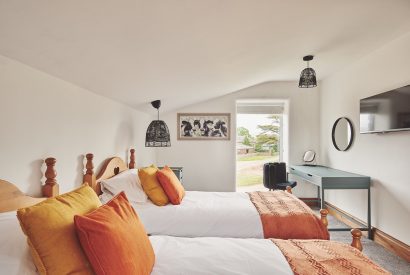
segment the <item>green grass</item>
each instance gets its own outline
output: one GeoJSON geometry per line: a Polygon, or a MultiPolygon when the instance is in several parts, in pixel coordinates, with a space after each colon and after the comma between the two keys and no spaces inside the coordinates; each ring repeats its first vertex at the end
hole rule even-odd
{"type": "Polygon", "coordinates": [[[262,160],[271,159],[277,156],[277,154],[276,152],[273,156],[267,155],[261,155],[247,156],[243,156],[238,158],[237,161],[257,161],[262,160]]]}
{"type": "Polygon", "coordinates": [[[263,183],[263,165],[264,161],[269,162],[278,161],[279,157],[279,153],[274,153],[273,157],[270,155],[260,154],[256,153],[251,155],[238,155],[237,161],[242,162],[241,167],[237,172],[237,181],[236,179],[237,186],[249,186],[261,184],[263,183]]]}
{"type": "Polygon", "coordinates": [[[259,184],[263,183],[263,177],[260,175],[253,175],[239,174],[237,178],[237,186],[247,186],[259,184]]]}

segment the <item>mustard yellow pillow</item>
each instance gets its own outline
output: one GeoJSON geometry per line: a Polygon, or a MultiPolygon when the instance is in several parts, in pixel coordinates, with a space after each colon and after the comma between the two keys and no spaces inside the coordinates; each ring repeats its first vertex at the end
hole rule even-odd
{"type": "Polygon", "coordinates": [[[44,201],[36,205],[18,210],[17,215],[22,229],[28,239],[28,242],[34,262],[40,274],[76,274],[78,275],[93,274],[92,270],[83,252],[75,231],[74,222],[74,216],[86,214],[93,210],[97,209],[101,204],[94,190],[85,185],[73,191],[44,201]]]}
{"type": "Polygon", "coordinates": [[[144,191],[153,203],[159,206],[163,206],[169,203],[169,200],[157,178],[156,174],[158,169],[154,164],[149,167],[142,168],[138,170],[138,175],[140,179],[142,187],[144,191]]]}

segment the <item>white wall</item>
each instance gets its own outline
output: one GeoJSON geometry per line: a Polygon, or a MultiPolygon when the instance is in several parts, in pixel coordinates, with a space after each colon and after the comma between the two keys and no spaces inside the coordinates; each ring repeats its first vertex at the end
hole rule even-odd
{"type": "Polygon", "coordinates": [[[57,178],[62,192],[71,190],[75,186],[80,185],[82,180],[83,154],[90,152],[95,153],[95,165],[99,164],[106,158],[113,155],[117,155],[125,158],[129,147],[136,148],[138,165],[150,164],[155,158],[155,150],[144,147],[145,131],[151,119],[149,115],[142,113],[73,85],[10,59],[0,56],[0,123],[1,127],[0,142],[0,178],[14,183],[23,191],[33,195],[40,195],[40,181],[44,182],[43,173],[45,166],[42,161],[47,157],[52,156],[57,158],[57,178]]]}
{"type": "MultiPolygon", "coordinates": [[[[410,228],[410,178],[409,174],[410,162],[410,132],[402,132],[383,134],[359,134],[359,99],[410,84],[410,33],[390,43],[323,81],[321,87],[321,144],[322,158],[327,165],[335,168],[367,175],[372,178],[372,211],[373,225],[381,230],[410,245],[410,236],[407,232],[410,228]],[[334,120],[342,116],[348,116],[353,122],[356,134],[352,148],[346,152],[340,152],[333,148],[331,141],[331,131],[334,120]]],[[[365,191],[326,191],[327,201],[366,221],[367,206],[366,208],[367,196],[365,191]]]]}
{"type": "MultiPolygon", "coordinates": [[[[289,159],[292,164],[300,164],[304,151],[311,149],[319,153],[319,93],[317,89],[300,89],[297,82],[268,82],[244,89],[231,94],[161,115],[161,119],[165,120],[171,132],[171,140],[172,146],[168,148],[158,148],[157,153],[157,160],[160,165],[165,164],[184,167],[184,184],[188,190],[221,191],[235,191],[235,163],[236,159],[235,142],[235,125],[236,99],[289,99],[289,118],[290,122],[289,137],[289,159]],[[231,113],[231,141],[177,141],[177,112],[226,112],[231,113]]],[[[309,184],[305,185],[299,181],[299,185],[296,189],[296,195],[306,197],[316,196],[316,189],[309,184]]]]}

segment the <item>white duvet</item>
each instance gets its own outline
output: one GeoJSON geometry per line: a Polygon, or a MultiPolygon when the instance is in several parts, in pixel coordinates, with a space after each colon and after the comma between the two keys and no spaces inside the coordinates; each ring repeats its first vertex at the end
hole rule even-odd
{"type": "Polygon", "coordinates": [[[146,203],[132,203],[132,204],[142,221],[148,233],[154,235],[165,235],[187,237],[223,237],[246,238],[263,238],[263,229],[259,214],[246,193],[234,192],[210,192],[186,191],[186,194],[180,205],[168,205],[159,207],[149,201],[146,203]]]}
{"type": "MultiPolygon", "coordinates": [[[[278,248],[269,240],[263,239],[205,238],[184,238],[165,236],[151,236],[150,238],[156,257],[154,268],[152,272],[153,275],[186,275],[209,274],[234,275],[250,274],[254,275],[265,274],[293,274],[285,258],[278,248]]],[[[33,263],[28,251],[27,241],[19,225],[15,212],[0,213],[0,274],[15,275],[26,275],[37,274],[33,263]]]]}
{"type": "Polygon", "coordinates": [[[4,275],[25,274],[37,274],[36,269],[32,260],[26,238],[20,227],[16,214],[16,212],[8,212],[4,213],[0,213],[0,274],[4,275]]]}
{"type": "Polygon", "coordinates": [[[263,239],[213,238],[215,237],[195,238],[185,238],[161,236],[151,236],[150,239],[154,249],[156,259],[152,275],[203,275],[207,274],[220,275],[243,275],[247,274],[254,275],[265,275],[272,274],[276,275],[293,274],[288,263],[278,247],[269,240],[263,239]]]}

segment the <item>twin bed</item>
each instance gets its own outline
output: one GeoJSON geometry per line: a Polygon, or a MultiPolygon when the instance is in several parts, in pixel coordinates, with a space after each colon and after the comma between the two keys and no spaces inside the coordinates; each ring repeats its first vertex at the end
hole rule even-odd
{"type": "Polygon", "coordinates": [[[180,205],[157,206],[150,201],[137,198],[133,199],[130,193],[144,192],[135,185],[139,184],[131,181],[138,178],[138,172],[133,162],[135,151],[131,150],[131,160],[128,166],[121,158],[115,157],[107,159],[102,165],[100,171],[94,177],[93,166],[93,154],[87,154],[87,169],[83,181],[88,183],[100,197],[103,202],[107,201],[120,191],[124,190],[145,226],[148,233],[154,235],[164,235],[184,237],[220,237],[253,238],[309,239],[329,239],[329,234],[327,230],[327,210],[322,209],[320,218],[304,203],[288,192],[281,191],[244,193],[236,192],[209,192],[187,191],[185,196],[180,205]]]}
{"type": "MultiPolygon", "coordinates": [[[[239,206],[241,211],[251,208],[252,204],[248,198],[248,204],[245,208],[246,197],[231,197],[227,194],[202,194],[195,192],[186,196],[186,205],[156,207],[147,202],[144,204],[132,203],[145,226],[151,234],[164,231],[171,232],[178,236],[184,234],[188,234],[183,237],[153,235],[149,237],[155,253],[155,264],[151,274],[337,274],[390,274],[359,251],[361,247],[360,241],[361,231],[352,229],[353,240],[351,246],[337,242],[317,239],[309,240],[284,240],[268,238],[263,238],[262,228],[259,214],[257,210],[252,214],[253,219],[248,219],[251,215],[247,214],[241,225],[254,224],[242,232],[238,226],[241,215],[236,213],[233,208],[226,208],[224,221],[212,225],[208,225],[211,221],[207,217],[201,225],[206,225],[207,230],[199,230],[191,224],[200,222],[207,211],[213,208],[220,210],[224,207],[217,201],[229,201],[233,206],[239,206]],[[172,224],[164,229],[159,228],[171,222],[166,215],[175,217],[187,215],[179,220],[179,227],[187,227],[181,230],[172,224]],[[194,205],[199,201],[206,206],[196,206],[194,211],[203,208],[201,215],[188,214],[189,207],[194,205]],[[155,219],[154,215],[159,215],[166,220],[162,223],[155,223],[150,219],[155,219]],[[219,233],[216,226],[220,226],[223,233],[219,233]],[[232,219],[226,216],[231,215],[238,215],[232,219]],[[231,238],[245,236],[249,237],[253,238],[231,238]],[[230,227],[230,222],[236,224],[230,227]],[[214,236],[219,234],[224,237],[214,236]],[[225,225],[228,229],[222,229],[225,225]]],[[[0,234],[0,262],[3,274],[36,274],[36,270],[29,254],[25,237],[19,226],[15,211],[18,208],[30,206],[42,200],[26,196],[16,188],[13,184],[0,180],[0,230],[8,234],[0,234]]],[[[133,165],[129,169],[119,158],[112,158],[106,161],[96,178],[92,172],[92,157],[88,154],[87,173],[85,179],[99,194],[103,194],[100,187],[100,183],[122,172],[132,173],[133,165]]],[[[52,186],[55,186],[55,174],[50,173],[52,186]]]]}

